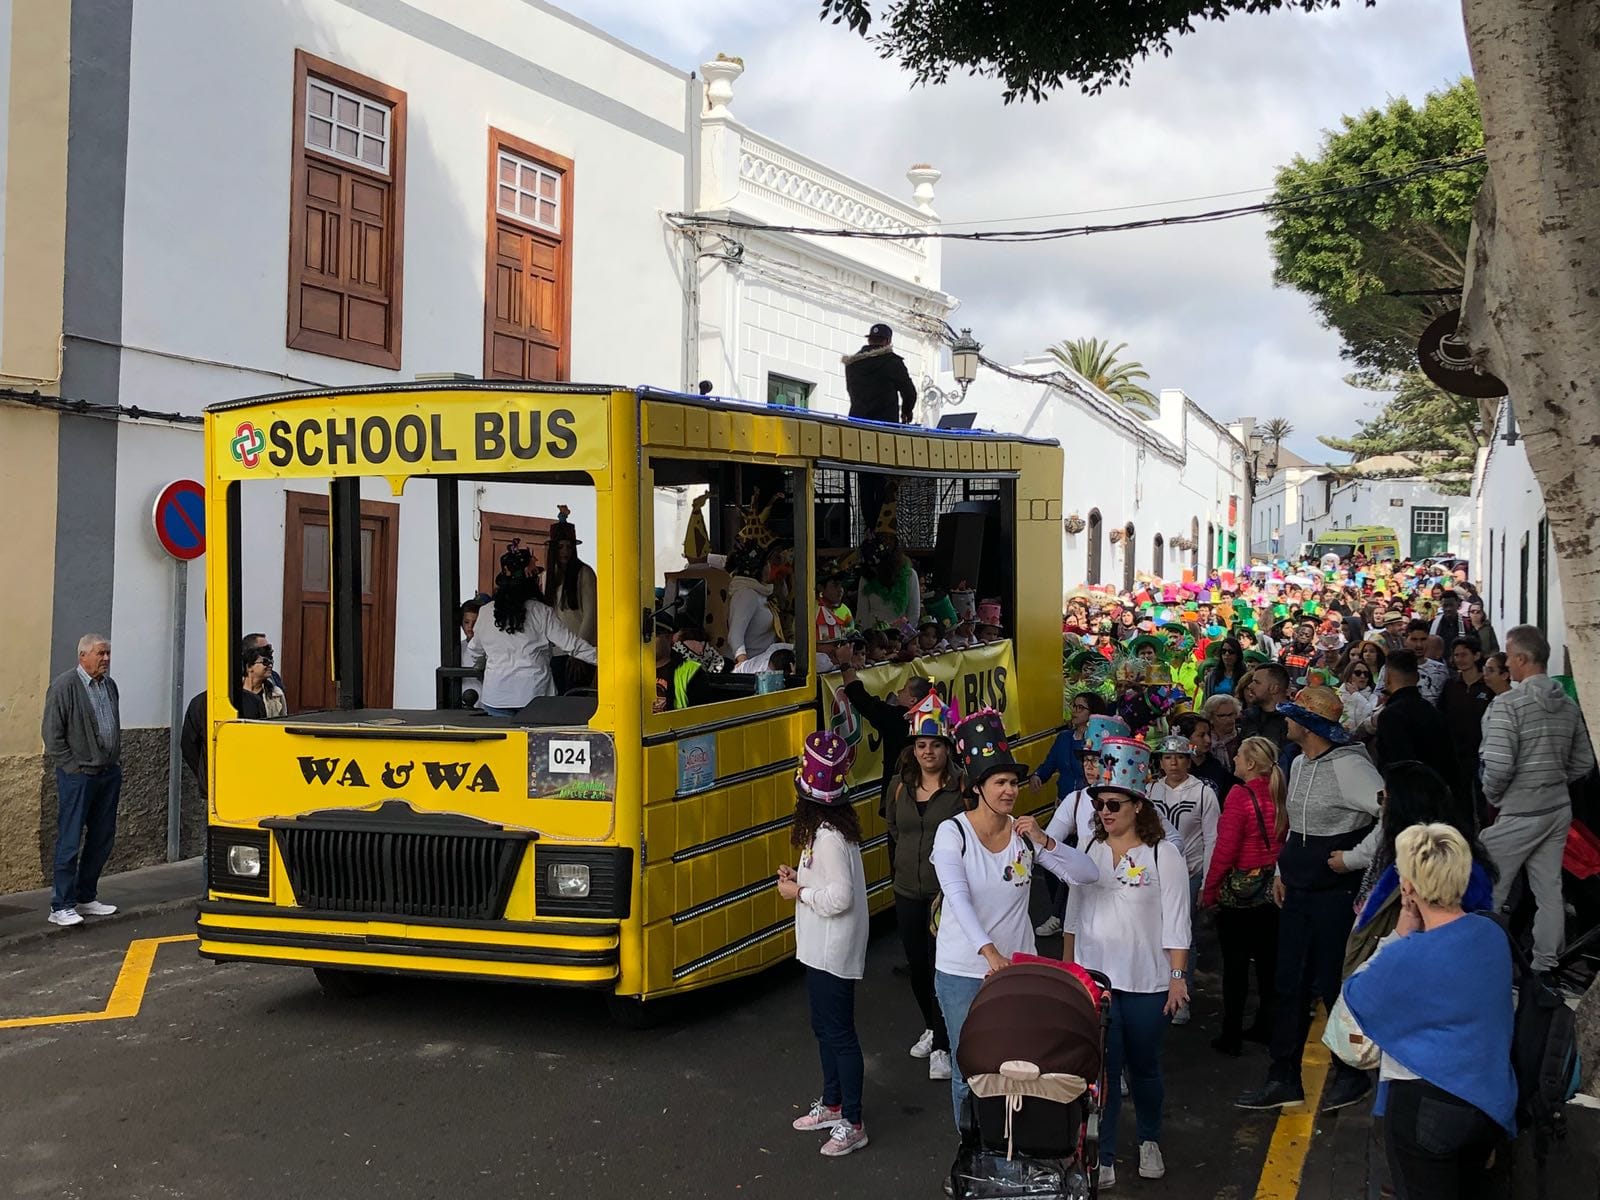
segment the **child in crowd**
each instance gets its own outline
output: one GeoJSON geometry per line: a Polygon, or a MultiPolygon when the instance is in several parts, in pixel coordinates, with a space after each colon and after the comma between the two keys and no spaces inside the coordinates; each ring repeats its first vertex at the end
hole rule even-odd
{"type": "Polygon", "coordinates": [[[820,1153],[830,1157],[844,1156],[868,1145],[862,1114],[864,1062],[854,1018],[855,986],[864,974],[868,929],[867,897],[857,815],[848,798],[847,777],[855,752],[837,733],[817,731],[807,735],[795,782],[796,804],[791,841],[799,852],[799,869],[779,866],[777,885],[781,898],[795,903],[796,956],[805,967],[812,1029],[817,1039],[823,1075],[823,1094],[792,1126],[802,1132],[830,1131],[820,1153]]]}
{"type": "MultiPolygon", "coordinates": [[[[1212,787],[1192,774],[1195,750],[1188,738],[1174,734],[1161,741],[1157,747],[1162,778],[1150,787],[1150,799],[1177,830],[1189,877],[1191,914],[1197,909],[1199,896],[1217,839],[1220,805],[1212,787]]],[[[1174,1025],[1187,1024],[1190,1018],[1189,1006],[1186,1002],[1171,1019],[1174,1025]]],[[[1189,970],[1192,975],[1192,952],[1189,970]]]]}

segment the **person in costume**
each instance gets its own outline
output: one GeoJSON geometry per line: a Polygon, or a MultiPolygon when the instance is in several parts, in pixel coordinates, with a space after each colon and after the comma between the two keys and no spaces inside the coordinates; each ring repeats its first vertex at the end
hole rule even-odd
{"type": "Polygon", "coordinates": [[[937,828],[946,820],[964,811],[960,771],[954,759],[950,709],[935,690],[931,690],[906,713],[911,739],[899,755],[888,793],[885,817],[894,851],[891,865],[896,919],[909,967],[911,988],[925,1025],[921,1035],[909,1050],[912,1057],[929,1059],[929,1079],[946,1081],[951,1077],[950,1042],[934,988],[934,945],[929,923],[940,885],[931,860],[937,828]]]}
{"type": "Polygon", "coordinates": [[[1004,639],[1002,607],[998,599],[988,599],[979,603],[974,624],[976,641],[980,645],[996,644],[1004,639]]]}
{"type": "Polygon", "coordinates": [[[783,639],[779,614],[773,601],[774,584],[778,559],[783,548],[777,541],[768,524],[778,497],[774,496],[764,508],[759,507],[759,493],[742,513],[743,522],[727,562],[732,579],[729,586],[727,646],[736,664],[765,652],[783,639]]]}
{"type": "Polygon", "coordinates": [[[657,713],[710,703],[713,699],[708,677],[724,669],[725,661],[704,643],[679,638],[677,617],[670,613],[660,613],[655,620],[655,659],[656,693],[652,711],[657,713]],[[707,667],[708,660],[714,661],[715,667],[707,667]]]}
{"type": "MultiPolygon", "coordinates": [[[[1077,886],[1093,882],[1100,874],[1082,851],[1061,844],[1029,816],[1013,818],[1020,782],[1027,771],[1008,750],[1002,715],[987,708],[965,719],[953,733],[967,780],[966,811],[938,826],[932,857],[943,898],[937,933],[935,988],[946,1023],[953,1059],[958,1051],[960,1029],[985,977],[1010,965],[1013,954],[1036,952],[1035,934],[1027,913],[1033,873],[1038,866],[1077,886]]],[[[957,1063],[952,1066],[952,1106],[957,1127],[968,1090],[957,1063]]]]}
{"type": "Polygon", "coordinates": [[[916,572],[900,546],[898,536],[891,531],[879,531],[868,539],[861,549],[862,574],[855,609],[858,622],[866,629],[882,625],[893,625],[906,620],[917,622],[921,614],[921,592],[916,572]]]}
{"type": "MultiPolygon", "coordinates": [[[[1184,734],[1171,734],[1155,747],[1160,776],[1149,788],[1149,798],[1179,831],[1189,875],[1191,912],[1197,907],[1201,888],[1216,844],[1220,807],[1218,796],[1211,786],[1192,772],[1197,750],[1184,734]]],[[[1182,1025],[1190,1021],[1189,1007],[1186,1002],[1172,1017],[1173,1024],[1182,1025]]],[[[1191,966],[1193,955],[1193,936],[1191,931],[1191,966]]]]}
{"type": "Polygon", "coordinates": [[[869,1145],[863,1119],[864,1059],[855,1025],[855,985],[863,978],[868,938],[868,905],[858,817],[849,800],[847,777],[855,752],[837,733],[817,731],[807,735],[795,780],[796,800],[791,842],[799,853],[797,868],[778,867],[777,889],[781,898],[795,904],[796,957],[805,967],[812,1029],[817,1039],[824,1086],[808,1113],[792,1122],[799,1132],[829,1132],[820,1153],[831,1158],[846,1155],[869,1145]]]}
{"type": "Polygon", "coordinates": [[[1111,1020],[1106,1041],[1105,1070],[1106,1089],[1100,1122],[1100,1189],[1115,1185],[1124,1067],[1133,1093],[1138,1143],[1138,1172],[1142,1178],[1160,1179],[1166,1170],[1160,1144],[1164,1099],[1161,1056],[1167,1021],[1189,1002],[1187,979],[1191,925],[1189,876],[1182,851],[1167,838],[1147,791],[1150,752],[1141,742],[1121,741],[1106,748],[1107,767],[1101,781],[1088,790],[1100,826],[1087,848],[1097,878],[1070,890],[1064,924],[1063,957],[1106,975],[1111,981],[1111,1020]]]}
{"type": "MultiPolygon", "coordinates": [[[[543,579],[544,598],[566,629],[588,644],[597,643],[597,577],[593,568],[581,560],[577,549],[582,544],[570,519],[570,509],[565,505],[558,505],[558,519],[549,529],[546,566],[543,579]]],[[[592,683],[594,672],[581,663],[574,663],[568,654],[553,657],[552,671],[559,692],[592,683]]]]}

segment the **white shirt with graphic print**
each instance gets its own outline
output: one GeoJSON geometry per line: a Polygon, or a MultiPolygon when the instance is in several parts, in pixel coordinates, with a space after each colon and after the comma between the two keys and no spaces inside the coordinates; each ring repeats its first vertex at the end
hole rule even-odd
{"type": "Polygon", "coordinates": [[[1216,845],[1220,808],[1215,792],[1208,783],[1191,775],[1176,789],[1162,779],[1152,785],[1149,794],[1159,811],[1178,831],[1180,845],[1189,873],[1204,878],[1216,845]]]}

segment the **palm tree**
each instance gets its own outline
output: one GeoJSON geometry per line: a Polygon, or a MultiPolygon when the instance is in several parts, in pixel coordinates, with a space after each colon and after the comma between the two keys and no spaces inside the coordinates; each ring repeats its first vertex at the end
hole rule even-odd
{"type": "Polygon", "coordinates": [[[1283,441],[1295,431],[1293,426],[1286,418],[1275,418],[1266,422],[1263,427],[1263,440],[1272,444],[1273,449],[1271,458],[1268,465],[1269,470],[1275,470],[1278,462],[1279,450],[1283,441]]]}
{"type": "Polygon", "coordinates": [[[1137,381],[1150,379],[1148,372],[1137,361],[1119,362],[1116,356],[1128,346],[1125,342],[1114,347],[1096,338],[1082,338],[1050,346],[1049,351],[1056,359],[1135,414],[1146,418],[1160,414],[1159,398],[1137,381]]]}

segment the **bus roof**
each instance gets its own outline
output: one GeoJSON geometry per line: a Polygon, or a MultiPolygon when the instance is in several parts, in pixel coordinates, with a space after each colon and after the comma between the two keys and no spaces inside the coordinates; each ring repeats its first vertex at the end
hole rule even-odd
{"type": "Polygon", "coordinates": [[[451,379],[304,389],[259,395],[214,403],[205,407],[206,414],[218,414],[259,407],[268,407],[289,401],[347,396],[468,391],[525,392],[539,394],[606,395],[629,391],[640,399],[719,411],[738,410],[753,415],[774,415],[832,425],[892,429],[905,434],[970,441],[1002,441],[1042,446],[1059,446],[1059,441],[995,431],[915,427],[852,418],[843,415],[762,403],[737,398],[696,395],[655,388],[557,382],[451,379]]]}

